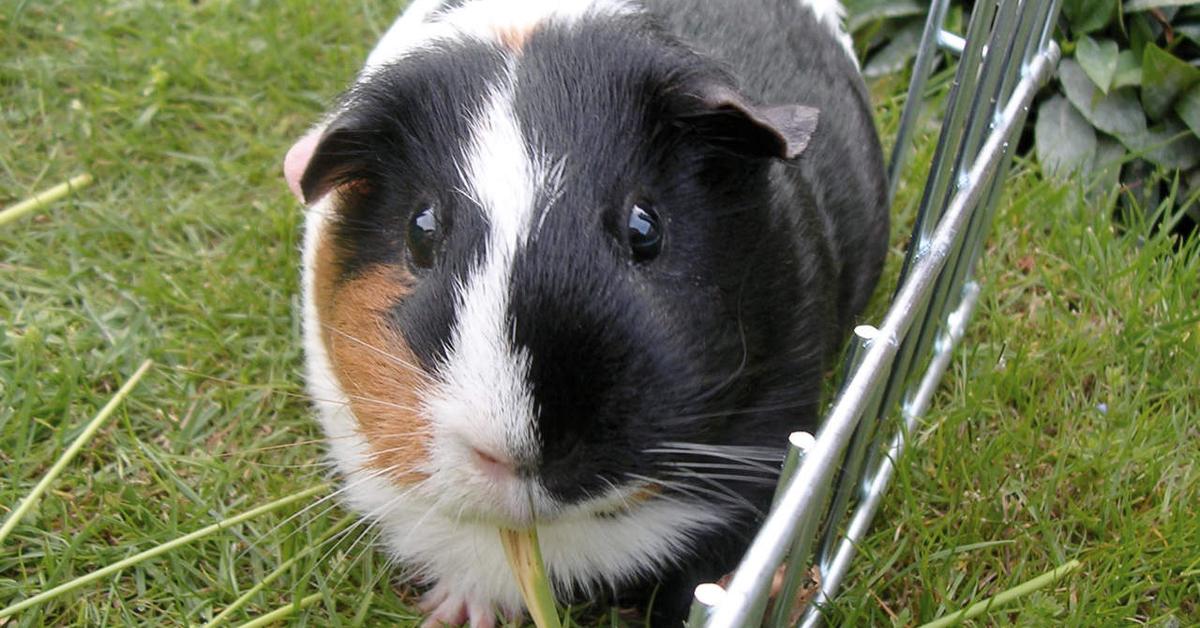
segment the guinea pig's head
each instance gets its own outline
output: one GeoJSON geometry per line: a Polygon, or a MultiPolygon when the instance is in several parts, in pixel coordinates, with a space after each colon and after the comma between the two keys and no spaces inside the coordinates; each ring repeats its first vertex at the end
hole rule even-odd
{"type": "Polygon", "coordinates": [[[292,149],[285,168],[292,188],[310,205],[306,251],[306,316],[310,375],[332,383],[321,395],[347,408],[370,454],[352,463],[450,515],[505,525],[634,507],[643,499],[698,499],[737,509],[738,492],[712,488],[713,478],[766,484],[761,458],[766,446],[780,450],[792,419],[815,406],[814,388],[795,383],[821,375],[802,371],[818,344],[803,331],[805,272],[796,253],[796,224],[774,205],[797,196],[779,171],[802,152],[816,126],[817,111],[793,104],[767,106],[750,101],[720,69],[651,28],[596,18],[480,37],[438,38],[363,76],[326,125],[292,149]]]}

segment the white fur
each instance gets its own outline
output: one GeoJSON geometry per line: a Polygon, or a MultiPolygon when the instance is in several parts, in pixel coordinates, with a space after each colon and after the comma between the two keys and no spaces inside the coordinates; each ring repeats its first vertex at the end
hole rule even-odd
{"type": "Polygon", "coordinates": [[[412,0],[404,12],[386,32],[369,55],[363,69],[364,76],[384,65],[400,58],[403,54],[419,45],[426,38],[426,23],[442,5],[444,0],[412,0]]]}
{"type": "Polygon", "coordinates": [[[810,9],[814,14],[820,23],[824,25],[841,45],[854,63],[858,66],[858,61],[854,49],[852,39],[844,27],[845,9],[839,0],[799,0],[801,5],[810,9]]]}
{"type": "Polygon", "coordinates": [[[442,0],[414,0],[411,6],[389,29],[368,58],[362,76],[368,76],[380,67],[400,59],[406,54],[435,41],[468,38],[497,42],[500,32],[529,30],[544,22],[570,23],[590,15],[620,15],[635,11],[633,5],[623,0],[476,0],[447,11],[440,10],[442,0]]]}
{"type": "MultiPolygon", "coordinates": [[[[597,518],[589,512],[569,514],[537,527],[541,549],[556,589],[564,593],[575,585],[591,591],[614,588],[619,582],[669,564],[684,553],[691,536],[721,524],[720,512],[695,505],[686,505],[658,498],[616,518],[597,518]]],[[[407,501],[389,512],[380,522],[386,531],[383,537],[399,561],[413,569],[412,576],[451,587],[455,595],[466,600],[484,600],[503,612],[521,609],[521,598],[509,568],[494,524],[455,519],[436,512],[431,516],[426,503],[407,501]]]]}

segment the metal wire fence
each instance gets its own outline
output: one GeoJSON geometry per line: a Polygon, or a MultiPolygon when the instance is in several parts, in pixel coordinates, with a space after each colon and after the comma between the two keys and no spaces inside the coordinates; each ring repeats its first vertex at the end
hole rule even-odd
{"type": "Polygon", "coordinates": [[[752,626],[816,626],[822,622],[822,608],[833,599],[890,483],[909,435],[926,411],[974,309],[980,289],[973,272],[1011,161],[1011,151],[1037,89],[1052,75],[1061,53],[1051,38],[1060,0],[981,0],[975,3],[965,38],[943,30],[950,0],[934,0],[930,8],[889,168],[892,193],[905,161],[929,76],[940,49],[958,57],[958,66],[896,294],[880,325],[856,327],[842,387],[818,434],[793,433],[773,508],[727,587],[712,583],[698,586],[689,625],[728,628],[752,626]],[[802,612],[778,601],[769,609],[769,600],[793,600],[813,568],[819,587],[802,612]]]}

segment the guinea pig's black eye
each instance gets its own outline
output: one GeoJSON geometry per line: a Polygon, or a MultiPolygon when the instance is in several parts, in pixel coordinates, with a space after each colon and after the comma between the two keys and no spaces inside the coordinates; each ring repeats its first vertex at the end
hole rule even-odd
{"type": "Polygon", "coordinates": [[[663,232],[658,214],[650,204],[643,202],[632,204],[628,221],[628,238],[634,260],[638,262],[644,262],[655,258],[660,254],[663,242],[663,232]]]}
{"type": "Polygon", "coordinates": [[[429,205],[417,210],[412,216],[408,224],[407,242],[411,259],[414,266],[421,268],[428,268],[432,266],[443,239],[443,228],[436,207],[429,205]]]}

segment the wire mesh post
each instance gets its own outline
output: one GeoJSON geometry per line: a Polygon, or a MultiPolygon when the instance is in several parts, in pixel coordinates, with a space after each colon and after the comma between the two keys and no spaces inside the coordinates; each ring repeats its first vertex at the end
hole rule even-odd
{"type": "Polygon", "coordinates": [[[932,70],[950,0],[933,0],[926,21],[912,72],[912,76],[907,94],[906,105],[902,113],[889,165],[888,176],[888,199],[890,203],[893,198],[911,142],[911,135],[922,108],[914,104],[923,101],[925,87],[932,70]]]}
{"type": "Polygon", "coordinates": [[[694,592],[694,598],[687,622],[687,626],[703,626],[709,619],[714,608],[724,600],[727,592],[717,583],[704,583],[697,586],[694,592]]]}

